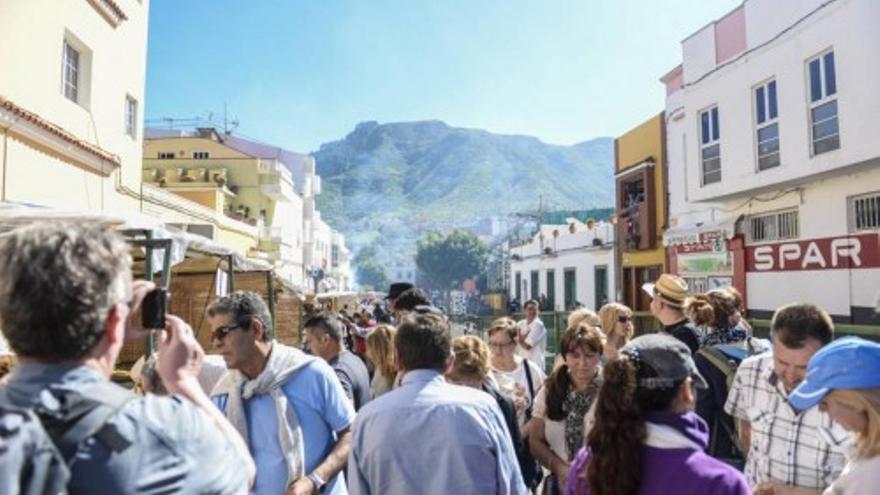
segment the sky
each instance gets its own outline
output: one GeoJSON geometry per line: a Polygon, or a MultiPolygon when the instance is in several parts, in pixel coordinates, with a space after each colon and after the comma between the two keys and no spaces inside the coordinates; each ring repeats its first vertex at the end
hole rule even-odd
{"type": "Polygon", "coordinates": [[[482,128],[496,133],[533,135],[550,144],[572,144],[603,136],[618,136],[663,110],[665,89],[658,79],[681,61],[680,41],[741,4],[740,0],[151,0],[150,11],[145,112],[148,126],[157,125],[154,119],[208,117],[222,123],[225,105],[228,118],[239,120],[238,133],[299,152],[315,152],[322,143],[344,138],[358,122],[374,120],[380,123],[438,119],[457,127],[482,128]]]}

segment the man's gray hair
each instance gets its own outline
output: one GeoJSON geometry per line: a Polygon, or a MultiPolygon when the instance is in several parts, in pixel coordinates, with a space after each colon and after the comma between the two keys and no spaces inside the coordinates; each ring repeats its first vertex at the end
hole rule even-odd
{"type": "Polygon", "coordinates": [[[207,313],[210,318],[220,314],[230,315],[237,325],[244,328],[248,328],[254,319],[259,320],[263,327],[263,341],[270,341],[273,333],[273,327],[271,315],[268,306],[258,293],[250,291],[236,291],[214,301],[208,308],[207,313]]]}
{"type": "Polygon", "coordinates": [[[96,224],[80,224],[69,222],[43,222],[15,230],[0,237],[0,325],[12,349],[19,355],[49,361],[80,359],[88,355],[105,334],[105,325],[110,309],[116,304],[127,303],[131,296],[131,258],[129,246],[118,232],[96,224]]]}

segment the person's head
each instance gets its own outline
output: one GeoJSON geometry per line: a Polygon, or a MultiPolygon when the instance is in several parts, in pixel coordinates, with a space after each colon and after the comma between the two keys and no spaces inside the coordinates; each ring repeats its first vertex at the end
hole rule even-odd
{"type": "Polygon", "coordinates": [[[597,375],[604,344],[603,336],[597,327],[593,327],[583,322],[576,326],[568,328],[564,333],[559,344],[559,349],[563,359],[563,364],[555,369],[548,378],[546,383],[547,391],[546,399],[547,417],[552,420],[560,420],[568,414],[563,410],[564,401],[573,388],[584,390],[597,375]]]}
{"type": "Polygon", "coordinates": [[[446,375],[448,380],[455,383],[479,388],[490,371],[489,358],[489,350],[487,345],[479,338],[475,336],[462,336],[454,339],[453,344],[454,361],[452,366],[446,375]]]}
{"type": "Polygon", "coordinates": [[[342,349],[341,341],[343,332],[342,324],[338,318],[327,312],[323,312],[309,318],[304,324],[305,338],[311,353],[328,361],[337,356],[342,349]]]}
{"type": "Polygon", "coordinates": [[[527,301],[524,305],[524,312],[528,320],[532,320],[536,318],[538,313],[539,304],[537,300],[532,299],[527,301]]]}
{"type": "Polygon", "coordinates": [[[636,338],[621,349],[619,359],[609,362],[603,369],[603,382],[595,405],[595,421],[586,442],[593,453],[585,472],[580,474],[587,479],[592,492],[613,495],[627,495],[637,492],[641,481],[641,455],[646,434],[645,415],[654,411],[680,414],[694,410],[696,403],[695,387],[706,388],[706,382],[698,372],[688,347],[673,337],[661,334],[648,334],[636,338]]]}
{"type": "Polygon", "coordinates": [[[823,346],[831,342],[833,338],[833,324],[829,315],[823,309],[811,304],[790,304],[780,308],[774,313],[771,323],[771,336],[773,351],[774,370],[776,375],[782,382],[786,391],[790,392],[804,379],[810,358],[823,346]]]}
{"type": "Polygon", "coordinates": [[[880,344],[856,337],[846,337],[837,340],[819,350],[809,361],[806,379],[788,396],[792,406],[799,410],[805,410],[817,405],[845,429],[854,433],[859,457],[866,458],[880,455],[880,344]]]}
{"type": "Polygon", "coordinates": [[[128,304],[132,296],[131,257],[129,247],[119,233],[101,226],[69,223],[41,223],[15,230],[0,237],[0,325],[11,349],[20,357],[46,362],[73,362],[98,359],[109,377],[123,344],[126,323],[130,310],[128,304]]]}
{"type": "Polygon", "coordinates": [[[396,314],[400,315],[404,312],[411,312],[418,306],[430,305],[430,302],[426,293],[421,289],[413,287],[404,291],[398,296],[394,302],[394,307],[396,314]]]}
{"type": "Polygon", "coordinates": [[[396,299],[405,291],[409,289],[414,287],[413,284],[406,282],[395,282],[397,283],[392,283],[389,287],[388,293],[386,297],[387,306],[389,311],[394,311],[396,299]]]}
{"type": "Polygon", "coordinates": [[[397,371],[394,344],[394,338],[396,330],[393,326],[386,324],[380,324],[375,327],[367,334],[366,341],[366,356],[374,366],[377,372],[380,372],[387,379],[392,381],[395,376],[397,371]]]}
{"type": "Polygon", "coordinates": [[[697,294],[691,297],[688,301],[685,311],[689,319],[695,324],[701,326],[706,326],[716,329],[723,329],[729,327],[732,320],[739,311],[732,293],[724,289],[715,289],[703,294],[697,294]]]}
{"type": "Polygon", "coordinates": [[[601,326],[601,319],[595,312],[587,308],[579,308],[570,313],[567,319],[567,324],[566,328],[570,328],[575,327],[582,323],[586,323],[590,326],[599,327],[601,326]]]}
{"type": "Polygon", "coordinates": [[[505,317],[496,319],[492,322],[488,331],[488,340],[492,356],[499,359],[510,360],[514,358],[514,354],[518,332],[515,321],[510,318],[505,317]]]}
{"type": "Polygon", "coordinates": [[[452,359],[451,338],[448,325],[443,316],[431,313],[416,313],[407,315],[398,326],[394,341],[398,364],[398,369],[409,371],[424,369],[434,370],[444,373],[450,364],[452,359]]]}
{"type": "Polygon", "coordinates": [[[228,368],[241,370],[255,366],[265,358],[270,347],[272,322],[268,307],[259,294],[248,291],[236,291],[214,301],[207,309],[208,321],[212,330],[212,344],[221,354],[228,368]]]}
{"type": "Polygon", "coordinates": [[[652,299],[650,307],[651,312],[659,321],[665,325],[671,324],[682,319],[684,315],[683,310],[686,304],[688,295],[688,285],[683,279],[677,276],[669,274],[662,274],[655,283],[647,283],[643,284],[642,288],[652,299]]]}
{"type": "Polygon", "coordinates": [[[730,325],[736,325],[740,322],[743,317],[745,310],[743,303],[743,298],[741,293],[735,287],[731,285],[726,287],[722,289],[727,291],[733,299],[736,308],[736,312],[732,315],[730,321],[730,325]]]}
{"type": "Polygon", "coordinates": [[[632,310],[626,306],[619,303],[608,303],[601,307],[598,314],[602,330],[609,339],[616,337],[626,343],[633,337],[634,330],[634,326],[632,318],[632,310]]]}

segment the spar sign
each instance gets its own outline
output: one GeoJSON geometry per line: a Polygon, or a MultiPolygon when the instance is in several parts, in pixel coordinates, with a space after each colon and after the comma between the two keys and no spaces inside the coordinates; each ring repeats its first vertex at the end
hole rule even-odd
{"type": "Polygon", "coordinates": [[[846,269],[880,268],[880,234],[861,234],[848,236],[768,244],[746,247],[746,272],[788,271],[846,269]]]}

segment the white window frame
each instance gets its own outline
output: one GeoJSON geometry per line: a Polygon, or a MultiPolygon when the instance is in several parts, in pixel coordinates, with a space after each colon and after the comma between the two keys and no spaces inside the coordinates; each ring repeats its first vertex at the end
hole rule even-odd
{"type": "Polygon", "coordinates": [[[138,106],[138,101],[130,95],[126,95],[124,112],[125,116],[125,133],[136,140],[138,128],[137,126],[138,106]]]}
{"type": "Polygon", "coordinates": [[[809,145],[810,156],[812,157],[837,150],[841,148],[840,135],[839,106],[837,103],[839,91],[839,87],[837,83],[838,63],[836,54],[833,47],[827,49],[816,55],[806,60],[805,66],[806,86],[807,87],[806,96],[808,104],[808,124],[810,140],[809,145]],[[828,140],[836,136],[837,140],[837,147],[816,154],[816,141],[814,137],[814,130],[816,123],[813,119],[813,113],[816,109],[832,102],[835,103],[836,109],[834,117],[827,118],[818,123],[828,122],[833,119],[837,121],[837,133],[823,138],[820,141],[828,140]],[[834,78],[835,94],[828,96],[827,91],[826,68],[824,57],[830,53],[834,54],[834,78]],[[810,73],[810,67],[811,63],[818,60],[819,64],[820,99],[812,102],[812,81],[810,73]]]}
{"type": "Polygon", "coordinates": [[[174,152],[163,151],[159,151],[157,155],[157,158],[161,160],[166,160],[175,159],[175,156],[176,157],[174,152]]]}
{"type": "Polygon", "coordinates": [[[752,89],[752,106],[754,114],[755,134],[755,169],[758,173],[781,166],[781,138],[779,130],[779,85],[775,77],[762,82],[752,89]],[[762,155],[761,150],[762,143],[772,141],[772,138],[761,142],[760,135],[761,131],[774,126],[776,127],[776,136],[775,140],[777,141],[776,151],[762,155]],[[770,112],[770,84],[775,83],[776,95],[776,115],[771,117],[770,112]],[[760,104],[764,107],[765,119],[763,122],[759,122],[759,113],[757,107],[758,95],[759,89],[763,89],[763,100],[760,104]],[[775,153],[779,159],[775,165],[762,168],[761,163],[762,158],[771,156],[775,153]]]}
{"type": "Polygon", "coordinates": [[[62,94],[68,99],[76,103],[80,103],[80,89],[82,77],[82,53],[68,39],[64,39],[63,43],[62,66],[62,94]]]}
{"type": "MultiPolygon", "coordinates": [[[[775,242],[785,240],[798,239],[800,236],[800,230],[799,209],[794,207],[751,215],[747,217],[745,224],[747,231],[747,238],[749,243],[756,243],[775,242]],[[772,220],[772,227],[764,227],[771,232],[766,234],[761,239],[754,236],[755,231],[754,222],[758,220],[772,220]],[[780,235],[780,221],[783,219],[793,223],[793,228],[794,232],[787,235],[780,235]]],[[[788,225],[788,230],[792,231],[792,226],[788,225]]]]}
{"type": "Polygon", "coordinates": [[[716,122],[720,119],[720,111],[717,105],[713,105],[699,112],[697,122],[700,147],[700,178],[701,186],[704,186],[721,182],[722,178],[721,165],[720,130],[720,123],[716,122]],[[718,153],[717,157],[718,167],[717,174],[719,179],[709,182],[706,181],[706,173],[705,166],[707,160],[703,157],[706,150],[716,146],[718,147],[718,153]],[[702,127],[703,115],[708,115],[709,121],[709,141],[703,143],[703,131],[702,127]],[[717,135],[714,134],[713,129],[717,126],[719,130],[717,135]],[[714,109],[716,117],[712,117],[714,109]]]}
{"type": "Polygon", "coordinates": [[[848,198],[848,209],[850,221],[850,232],[856,233],[865,232],[875,232],[880,231],[880,191],[876,191],[870,193],[862,194],[848,198]],[[867,213],[869,217],[867,226],[859,226],[859,217],[857,209],[859,205],[865,206],[871,211],[867,213]]]}
{"type": "Polygon", "coordinates": [[[193,159],[198,160],[205,160],[210,159],[210,152],[206,151],[193,151],[192,156],[193,159]]]}

